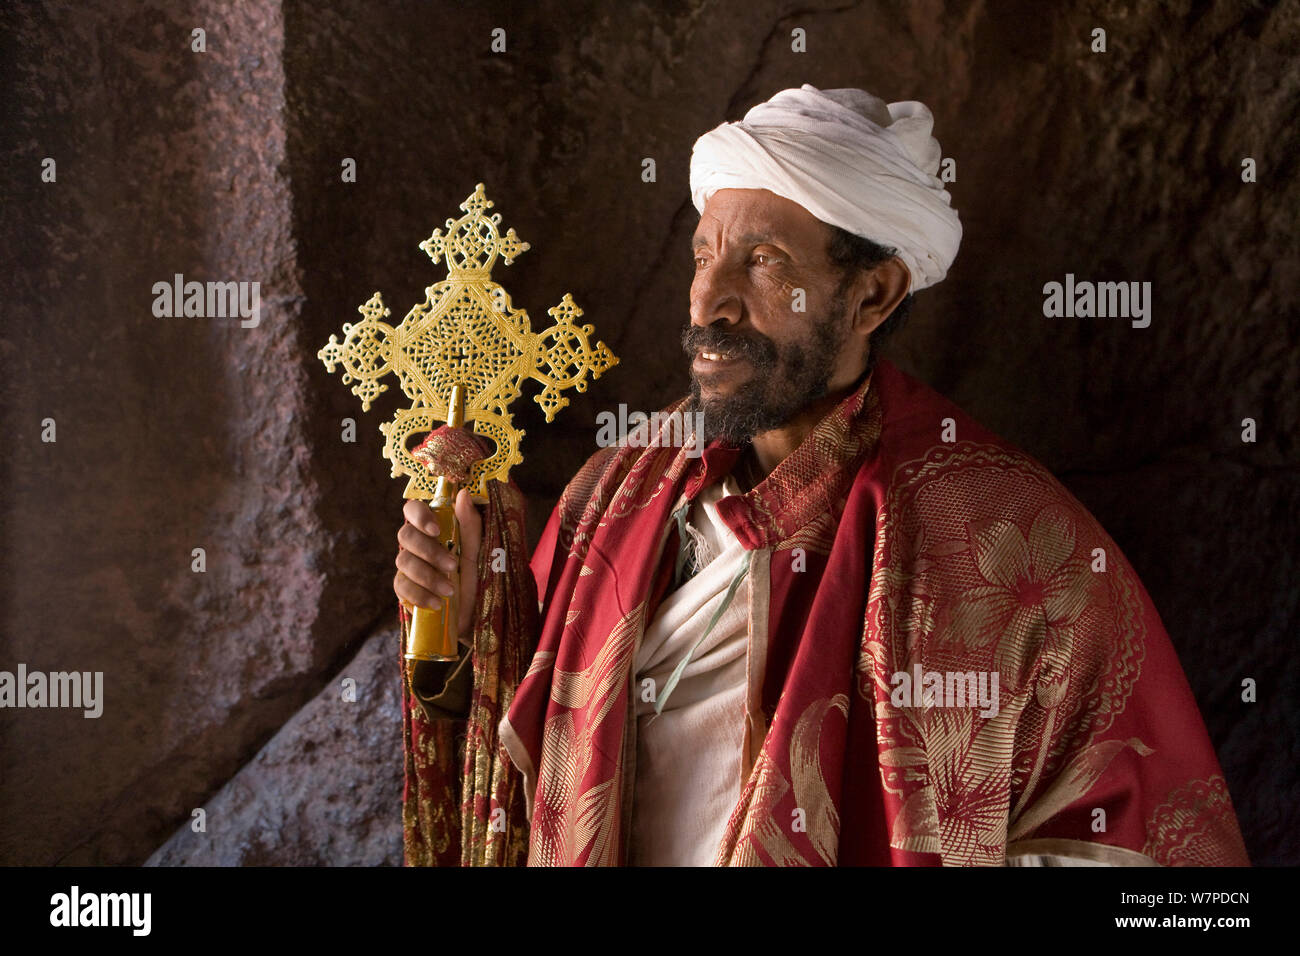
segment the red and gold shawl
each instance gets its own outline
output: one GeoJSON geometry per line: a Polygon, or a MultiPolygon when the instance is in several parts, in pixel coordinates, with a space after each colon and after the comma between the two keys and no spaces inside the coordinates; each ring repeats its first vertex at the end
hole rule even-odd
{"type": "MultiPolygon", "coordinates": [[[[766,611],[755,621],[767,650],[761,695],[765,726],[715,861],[722,865],[995,865],[1051,858],[1122,864],[1248,864],[1223,776],[1181,667],[1151,601],[1118,547],[1076,499],[1039,464],[989,432],[929,388],[883,360],[757,488],[719,501],[718,513],[752,554],[749,574],[766,611]],[[998,673],[1001,689],[997,714],[986,718],[975,708],[891,702],[895,673],[998,673]]],[[[740,450],[716,441],[698,458],[670,446],[666,429],[648,445],[601,449],[567,486],[532,557],[533,582],[517,591],[541,598],[538,630],[529,635],[500,629],[526,625],[526,612],[504,613],[499,596],[483,602],[475,638],[475,707],[468,724],[475,751],[441,778],[478,855],[461,851],[462,862],[527,862],[533,865],[614,865],[626,862],[636,744],[632,663],[638,641],[667,587],[676,550],[675,510],[728,473],[740,450]],[[535,635],[536,651],[512,696],[510,678],[535,635]],[[508,712],[499,743],[493,719],[508,712]],[[523,773],[510,768],[505,744],[523,773]]],[[[408,805],[425,769],[454,752],[443,728],[425,726],[408,695],[408,805]]],[[[451,847],[452,813],[406,814],[408,862],[413,844],[451,847]]],[[[484,578],[484,594],[506,582],[484,578]]]]}

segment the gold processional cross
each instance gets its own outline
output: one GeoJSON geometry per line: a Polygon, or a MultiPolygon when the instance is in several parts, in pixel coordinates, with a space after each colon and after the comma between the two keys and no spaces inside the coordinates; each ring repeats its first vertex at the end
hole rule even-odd
{"type": "MultiPolygon", "coordinates": [[[[501,214],[484,215],[491,206],[481,182],[460,207],[466,215],[446,221],[447,234],[437,228],[420,246],[436,264],[444,258],[449,277],[426,288],[426,301],[413,307],[396,329],[381,320],[391,315],[377,291],[359,310],[363,321],[343,324],[343,342],[334,335],[317,354],[330,372],[342,365],[343,380],[361,400],[364,411],[388,386],[379,380],[391,371],[412,403],[379,428],[386,437],[383,454],[392,464],[391,476],[408,475],[404,497],[429,500],[436,514],[444,545],[459,557],[460,537],[453,506],[458,487],[451,479],[436,475],[412,455],[407,440],[430,432],[445,422],[458,427],[471,420],[474,432],[495,442],[494,455],[474,464],[465,483],[477,501],[485,501],[488,479],[506,481],[511,467],[524,461],[518,446],[525,431],[515,428],[508,406],[521,395],[521,382],[532,377],[546,386],[535,398],[549,422],[570,400],[560,393],[567,388],[586,391],[588,371],[594,380],[619,361],[604,343],[589,344],[593,326],[573,323],[583,314],[568,293],[548,313],[556,322],[540,333],[532,332],[527,312],[513,308],[509,294],[489,276],[498,255],[507,265],[530,246],[509,229],[503,236],[499,229],[501,214]]],[[[436,611],[415,607],[405,655],[408,660],[454,660],[457,656],[457,595],[451,595],[436,611]]]]}

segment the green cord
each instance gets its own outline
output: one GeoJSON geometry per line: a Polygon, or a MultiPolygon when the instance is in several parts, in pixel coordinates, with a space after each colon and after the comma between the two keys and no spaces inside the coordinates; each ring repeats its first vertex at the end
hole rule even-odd
{"type": "Polygon", "coordinates": [[[676,686],[693,656],[729,605],[741,581],[747,573],[753,552],[747,550],[739,568],[734,576],[722,603],[714,613],[704,633],[691,648],[683,659],[675,668],[665,686],[662,694],[657,697],[654,707],[656,714],[660,714],[667,699],[676,686]]]}

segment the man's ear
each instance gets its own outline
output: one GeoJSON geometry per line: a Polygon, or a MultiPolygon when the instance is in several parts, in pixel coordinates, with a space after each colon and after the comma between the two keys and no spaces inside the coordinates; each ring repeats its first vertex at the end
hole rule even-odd
{"type": "Polygon", "coordinates": [[[910,285],[910,273],[900,258],[894,256],[861,274],[853,290],[858,302],[854,317],[854,329],[871,333],[888,318],[906,295],[910,285]]]}

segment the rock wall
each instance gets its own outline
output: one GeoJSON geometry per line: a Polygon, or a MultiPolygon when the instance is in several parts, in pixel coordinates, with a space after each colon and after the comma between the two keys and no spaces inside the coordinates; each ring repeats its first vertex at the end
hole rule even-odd
{"type": "Polygon", "coordinates": [[[1300,730],[1295,669],[1283,666],[1297,627],[1297,283],[1298,4],[1093,2],[1068,11],[1031,2],[534,4],[368,3],[95,3],[5,7],[8,175],[1,181],[3,274],[4,531],[0,563],[0,669],[103,670],[106,708],[98,721],[54,709],[0,714],[0,863],[399,862],[396,770],[382,759],[356,761],[356,746],[400,748],[400,731],[378,650],[394,613],[390,585],[401,488],[381,459],[378,426],[398,405],[389,393],[367,414],[314,353],[377,288],[399,319],[442,274],[417,246],[479,182],[531,249],[496,276],[537,322],[568,291],[623,363],[546,425],[531,401],[518,404],[534,539],[563,483],[594,448],[595,414],[609,405],[659,409],[687,388],[686,364],[676,348],[690,278],[688,160],[696,136],[789,85],[862,86],[889,100],[920,99],[932,108],[966,235],[950,277],[922,295],[892,357],[1050,467],[1092,509],[1140,572],[1173,638],[1220,755],[1255,862],[1299,862],[1295,753],[1300,730]],[[1044,318],[1042,285],[1065,277],[1152,282],[1152,324],[1044,318]],[[188,279],[261,282],[261,321],[155,317],[153,285],[180,273],[188,279]],[[340,681],[363,663],[373,704],[332,709],[340,681]],[[331,815],[348,782],[367,793],[354,812],[331,815]],[[188,826],[199,806],[213,823],[206,844],[188,826]],[[1258,703],[1240,702],[1245,677],[1259,681],[1258,703]],[[320,843],[330,825],[366,836],[320,843]],[[41,182],[43,158],[57,160],[57,182],[41,182]],[[1241,182],[1245,157],[1256,160],[1258,182],[1241,182]],[[1091,52],[1093,29],[1106,30],[1107,52],[1091,52]],[[495,27],[505,29],[506,52],[489,50],[495,27]],[[357,441],[342,441],[343,418],[356,419],[357,441]],[[1245,417],[1257,422],[1257,442],[1241,441],[1245,417]],[[41,441],[45,418],[55,419],[57,442],[41,441]],[[656,181],[642,182],[644,158],[656,159],[656,181]],[[205,30],[206,53],[192,51],[193,29],[205,30]],[[346,158],[356,160],[356,183],[340,178],[346,158]],[[806,53],[790,49],[793,30],[805,31],[806,53]]]}
{"type": "Polygon", "coordinates": [[[202,814],[192,817],[145,863],[150,866],[389,865],[402,862],[402,838],[399,812],[403,779],[398,651],[401,639],[397,624],[377,629],[353,659],[248,762],[220,790],[203,801],[202,814]]]}
{"type": "Polygon", "coordinates": [[[312,393],[315,342],[301,323],[303,294],[287,172],[283,15],[277,2],[238,4],[57,4],[6,8],[14,144],[2,242],[11,266],[5,277],[5,543],[3,554],[5,669],[103,671],[105,712],[97,720],[58,710],[5,713],[0,858],[8,863],[139,863],[330,679],[392,602],[379,585],[392,557],[372,545],[393,526],[333,485],[338,468],[317,461],[312,434],[323,427],[312,393]],[[178,274],[189,280],[260,282],[260,319],[158,318],[153,286],[178,274]],[[194,27],[206,30],[206,53],[190,51],[194,27]],[[43,158],[55,159],[56,182],[40,181],[43,158]],[[45,419],[53,419],[56,442],[41,441],[45,419]]]}

